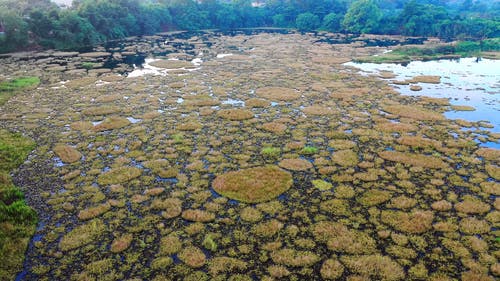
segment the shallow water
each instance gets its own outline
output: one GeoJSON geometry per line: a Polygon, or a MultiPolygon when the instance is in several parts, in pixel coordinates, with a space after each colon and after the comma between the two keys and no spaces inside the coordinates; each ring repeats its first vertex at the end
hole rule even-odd
{"type": "Polygon", "coordinates": [[[387,80],[396,80],[400,81],[410,79],[415,76],[422,75],[430,75],[441,76],[441,83],[437,84],[417,83],[422,87],[422,91],[410,91],[410,85],[400,85],[392,84],[397,91],[404,95],[421,96],[427,96],[441,98],[449,98],[452,105],[465,105],[474,107],[476,111],[449,111],[445,113],[445,117],[453,119],[464,119],[470,121],[477,121],[488,120],[494,128],[489,129],[494,132],[500,132],[500,65],[497,60],[483,59],[476,61],[476,58],[465,58],[457,60],[415,61],[405,66],[400,64],[388,63],[381,64],[369,63],[357,63],[349,62],[344,65],[359,67],[364,74],[377,74],[383,71],[391,71],[397,76],[387,80]]]}

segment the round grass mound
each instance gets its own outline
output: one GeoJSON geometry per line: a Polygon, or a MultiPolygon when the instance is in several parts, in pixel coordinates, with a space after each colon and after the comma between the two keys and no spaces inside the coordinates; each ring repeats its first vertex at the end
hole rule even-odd
{"type": "Polygon", "coordinates": [[[212,185],[214,190],[224,196],[233,199],[247,203],[255,203],[268,201],[278,196],[286,191],[291,187],[293,182],[292,175],[276,166],[268,165],[270,166],[252,168],[236,171],[229,172],[222,175],[217,176],[212,185]]]}

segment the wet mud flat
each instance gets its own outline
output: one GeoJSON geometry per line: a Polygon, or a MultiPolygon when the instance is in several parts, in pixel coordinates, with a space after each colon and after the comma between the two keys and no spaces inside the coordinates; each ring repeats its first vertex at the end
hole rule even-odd
{"type": "MultiPolygon", "coordinates": [[[[1,75],[39,75],[43,82],[37,89],[14,96],[0,110],[2,127],[28,135],[37,142],[37,148],[15,175],[16,183],[25,191],[27,200],[40,214],[40,224],[28,251],[24,270],[18,280],[403,280],[493,280],[499,276],[500,168],[500,150],[479,147],[472,132],[463,128],[463,121],[446,119],[443,114],[451,105],[447,99],[403,96],[378,77],[361,75],[353,68],[341,65],[356,55],[373,53],[372,49],[350,44],[329,44],[312,35],[259,33],[177,39],[195,46],[189,53],[180,49],[152,61],[159,74],[129,77],[118,69],[46,69],[47,63],[36,59],[39,67],[27,66],[8,57],[1,75]]],[[[499,142],[499,134],[484,132],[484,141],[499,142]]],[[[484,128],[484,122],[469,122],[466,126],[484,128]]]]}

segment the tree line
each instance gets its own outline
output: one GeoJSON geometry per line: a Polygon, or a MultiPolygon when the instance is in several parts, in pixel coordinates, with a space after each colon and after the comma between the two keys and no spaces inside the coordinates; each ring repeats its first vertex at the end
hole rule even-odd
{"type": "Polygon", "coordinates": [[[479,0],[229,0],[74,0],[70,7],[61,8],[49,0],[0,0],[0,52],[5,52],[41,48],[74,49],[97,44],[104,41],[139,35],[149,35],[159,32],[178,30],[225,29],[264,27],[296,28],[302,31],[322,30],[331,32],[389,34],[398,34],[410,36],[435,36],[447,39],[456,39],[479,40],[486,38],[500,37],[500,2],[479,0]]]}

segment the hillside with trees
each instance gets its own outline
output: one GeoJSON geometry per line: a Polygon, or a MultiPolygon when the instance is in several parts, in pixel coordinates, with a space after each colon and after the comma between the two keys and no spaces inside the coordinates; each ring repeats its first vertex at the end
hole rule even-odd
{"type": "Polygon", "coordinates": [[[74,0],[71,6],[62,8],[50,0],[0,0],[0,52],[8,52],[24,50],[52,48],[59,49],[75,49],[110,40],[139,35],[149,35],[159,32],[178,30],[225,29],[264,27],[297,28],[302,31],[321,30],[332,32],[388,34],[399,34],[409,36],[435,36],[449,40],[456,39],[478,40],[500,36],[500,2],[466,0],[462,1],[440,0],[271,0],[264,1],[240,0],[225,1],[211,0],[74,0]]]}

